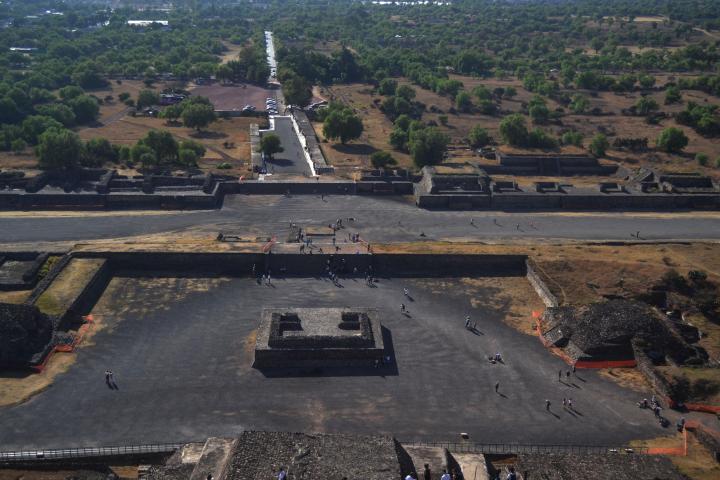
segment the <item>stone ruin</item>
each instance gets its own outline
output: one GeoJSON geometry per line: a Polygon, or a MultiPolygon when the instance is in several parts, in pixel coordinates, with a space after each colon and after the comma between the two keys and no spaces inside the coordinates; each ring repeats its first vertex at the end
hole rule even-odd
{"type": "Polygon", "coordinates": [[[9,368],[24,368],[37,363],[53,340],[54,326],[51,318],[40,312],[37,307],[30,305],[0,303],[0,369],[9,368]]]}
{"type": "Polygon", "coordinates": [[[635,358],[635,346],[639,345],[654,357],[667,357],[680,364],[695,361],[703,363],[708,356],[703,349],[688,344],[666,319],[646,303],[624,300],[609,300],[609,301],[580,306],[548,307],[542,315],[542,335],[547,344],[562,348],[573,361],[602,361],[631,360],[635,358]]]}
{"type": "Polygon", "coordinates": [[[361,308],[346,309],[336,308],[274,308],[263,310],[257,336],[254,363],[254,368],[301,367],[370,366],[383,360],[384,348],[382,328],[376,310],[361,308]]]}

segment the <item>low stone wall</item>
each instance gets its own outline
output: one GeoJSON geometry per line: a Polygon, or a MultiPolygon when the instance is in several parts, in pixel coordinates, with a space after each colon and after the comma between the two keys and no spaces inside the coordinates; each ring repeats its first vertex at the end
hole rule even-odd
{"type": "MultiPolygon", "coordinates": [[[[152,273],[163,274],[250,276],[254,265],[257,274],[270,269],[273,276],[295,276],[324,275],[329,254],[203,253],[140,252],[77,252],[78,257],[107,259],[113,269],[124,274],[137,275],[152,273]]],[[[332,255],[337,265],[344,263],[347,274],[352,274],[355,268],[359,276],[364,275],[372,265],[374,275],[383,276],[514,276],[526,276],[526,256],[522,255],[385,254],[364,254],[365,246],[358,244],[359,254],[332,255]]]]}
{"type": "Polygon", "coordinates": [[[598,194],[574,194],[523,192],[517,193],[495,192],[489,195],[416,195],[416,204],[423,208],[434,209],[467,209],[520,210],[577,210],[597,211],[620,210],[642,210],[661,211],[682,209],[713,210],[720,210],[720,195],[704,194],[655,194],[622,192],[614,193],[602,193],[598,190],[598,194]]]}
{"type": "Polygon", "coordinates": [[[529,258],[526,262],[526,276],[528,280],[544,303],[548,307],[557,307],[559,303],[556,297],[551,292],[543,280],[535,271],[533,267],[533,263],[529,258]]]}
{"type": "Polygon", "coordinates": [[[206,195],[200,194],[192,195],[154,194],[99,194],[95,193],[79,194],[38,194],[16,193],[0,193],[0,210],[91,210],[114,209],[215,209],[219,204],[217,195],[206,195]]]}
{"type": "Polygon", "coordinates": [[[639,346],[633,345],[633,349],[636,362],[636,367],[644,376],[652,386],[657,393],[666,399],[670,399],[671,386],[669,382],[661,375],[656,372],[652,362],[639,346]]]}

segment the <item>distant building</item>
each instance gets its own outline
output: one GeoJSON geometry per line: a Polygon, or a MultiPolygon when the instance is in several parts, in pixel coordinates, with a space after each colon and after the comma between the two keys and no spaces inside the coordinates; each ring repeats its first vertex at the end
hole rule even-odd
{"type": "Polygon", "coordinates": [[[152,26],[153,24],[157,24],[165,27],[169,27],[169,22],[166,20],[128,20],[127,23],[129,26],[136,27],[143,27],[141,28],[152,26]]]}

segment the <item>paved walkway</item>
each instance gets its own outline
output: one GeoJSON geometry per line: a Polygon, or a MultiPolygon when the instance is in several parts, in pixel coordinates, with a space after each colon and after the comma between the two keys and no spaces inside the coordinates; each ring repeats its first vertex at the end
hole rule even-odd
{"type": "Polygon", "coordinates": [[[79,349],[77,362],[47,390],[21,406],[0,409],[0,444],[3,449],[16,449],[114,445],[199,440],[211,436],[232,436],[245,429],[396,435],[399,439],[458,440],[460,432],[467,432],[475,442],[615,444],[638,438],[656,437],[666,432],[657,425],[651,412],[640,411],[634,404],[644,394],[627,391],[591,372],[582,372],[568,384],[557,382],[557,371],[567,365],[547,352],[536,337],[519,333],[499,321],[506,313],[495,289],[485,288],[468,297],[467,287],[456,280],[381,279],[376,289],[367,287],[362,280],[343,280],[341,289],[322,279],[275,279],[275,287],[257,286],[252,279],[160,280],[145,285],[138,279],[116,280],[94,313],[109,325],[93,337],[93,345],[79,349]],[[379,309],[389,353],[394,359],[393,368],[365,371],[326,371],[320,376],[266,376],[251,368],[254,334],[262,307],[285,306],[367,306],[379,309]],[[471,314],[481,334],[473,334],[462,327],[465,314],[471,314]],[[119,390],[107,389],[102,372],[112,369],[119,390]],[[484,356],[501,351],[507,364],[491,365],[484,356]],[[561,407],[562,396],[572,396],[577,411],[571,413],[561,407]],[[411,315],[401,315],[399,305],[405,301],[411,315]],[[409,287],[413,301],[404,298],[402,288],[409,287]],[[551,412],[545,411],[545,398],[553,400],[551,412]],[[496,381],[502,382],[499,395],[493,389],[496,381]]]}

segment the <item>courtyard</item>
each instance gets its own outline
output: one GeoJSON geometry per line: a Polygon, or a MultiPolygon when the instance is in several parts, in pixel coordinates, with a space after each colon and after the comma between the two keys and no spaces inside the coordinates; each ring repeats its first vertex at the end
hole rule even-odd
{"type": "Polygon", "coordinates": [[[402,440],[458,440],[460,432],[467,432],[471,441],[489,443],[618,445],[634,439],[655,437],[664,433],[650,413],[638,410],[634,403],[648,393],[628,391],[590,371],[579,371],[567,381],[558,382],[558,371],[569,368],[563,361],[547,352],[536,337],[521,333],[507,324],[532,320],[532,311],[543,306],[524,277],[465,278],[382,278],[371,288],[360,278],[341,278],[339,287],[324,278],[274,278],[271,286],[258,284],[254,279],[221,277],[189,278],[128,276],[113,278],[91,313],[105,326],[77,354],[77,361],[46,390],[22,405],[0,409],[0,442],[5,450],[16,449],[195,441],[211,436],[234,436],[245,430],[273,430],[363,434],[391,434],[402,440]],[[378,311],[390,364],[379,368],[325,368],[260,371],[252,368],[256,331],[263,308],[372,308],[378,311]],[[103,373],[107,368],[113,371],[117,389],[107,387],[103,373]],[[501,352],[504,363],[491,364],[486,357],[501,352]],[[562,397],[572,397],[575,410],[562,408],[562,397]],[[466,314],[477,328],[472,332],[464,327],[466,314]],[[401,314],[400,303],[406,304],[409,314],[401,314]],[[545,410],[545,399],[553,401],[550,411],[545,410]]]}

